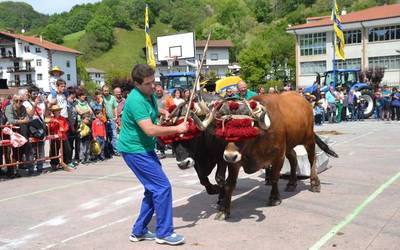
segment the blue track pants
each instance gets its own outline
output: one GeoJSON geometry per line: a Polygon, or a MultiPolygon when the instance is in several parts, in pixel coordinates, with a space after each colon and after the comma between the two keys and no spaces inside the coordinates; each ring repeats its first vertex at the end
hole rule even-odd
{"type": "Polygon", "coordinates": [[[148,230],[147,226],[152,218],[154,211],[156,214],[156,237],[161,238],[171,235],[173,231],[172,194],[171,186],[169,181],[162,169],[161,164],[155,152],[140,153],[122,153],[124,160],[145,188],[144,197],[142,201],[140,213],[132,229],[132,234],[139,236],[145,234],[148,230]]]}

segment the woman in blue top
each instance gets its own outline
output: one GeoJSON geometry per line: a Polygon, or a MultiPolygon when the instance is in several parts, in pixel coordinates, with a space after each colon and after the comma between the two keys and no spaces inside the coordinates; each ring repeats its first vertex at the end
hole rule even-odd
{"type": "Polygon", "coordinates": [[[132,71],[132,79],[135,87],[128,96],[125,103],[122,119],[122,125],[119,139],[117,143],[118,150],[122,155],[124,160],[142,184],[143,184],[145,191],[141,207],[140,213],[133,227],[130,240],[134,242],[144,240],[156,240],[157,243],[175,245],[184,243],[184,237],[174,233],[173,229],[172,214],[172,195],[170,182],[162,169],[161,164],[155,152],[156,136],[162,136],[179,133],[185,133],[188,129],[188,123],[184,122],[176,126],[164,127],[156,125],[158,113],[169,114],[164,110],[158,109],[156,98],[153,93],[155,82],[154,71],[149,65],[136,65],[132,71]],[[152,218],[154,211],[156,215],[156,234],[149,231],[147,226],[152,218]]]}
{"type": "Polygon", "coordinates": [[[392,100],[391,105],[393,109],[393,113],[392,120],[395,120],[400,121],[400,93],[397,88],[393,88],[392,91],[392,100]]]}

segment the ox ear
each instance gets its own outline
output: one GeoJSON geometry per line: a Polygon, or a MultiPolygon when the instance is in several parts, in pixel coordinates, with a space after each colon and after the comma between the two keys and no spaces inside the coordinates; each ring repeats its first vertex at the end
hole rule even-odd
{"type": "Polygon", "coordinates": [[[271,125],[271,121],[270,120],[267,112],[265,111],[263,111],[260,115],[258,119],[258,123],[260,128],[264,130],[268,130],[271,125]]]}

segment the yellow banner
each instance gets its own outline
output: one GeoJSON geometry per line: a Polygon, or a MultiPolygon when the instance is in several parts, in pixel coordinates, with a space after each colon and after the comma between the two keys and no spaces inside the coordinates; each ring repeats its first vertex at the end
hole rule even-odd
{"type": "Polygon", "coordinates": [[[148,10],[148,6],[146,3],[145,14],[145,36],[146,50],[147,64],[151,66],[154,70],[156,68],[156,64],[155,60],[153,47],[151,39],[149,32],[149,25],[148,10]]]}

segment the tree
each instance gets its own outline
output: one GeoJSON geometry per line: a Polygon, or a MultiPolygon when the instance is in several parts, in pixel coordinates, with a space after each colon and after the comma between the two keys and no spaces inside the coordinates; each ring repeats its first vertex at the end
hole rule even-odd
{"type": "Polygon", "coordinates": [[[44,30],[42,34],[44,39],[51,41],[58,44],[62,44],[63,42],[63,34],[62,32],[63,26],[59,24],[49,24],[44,30]]]}

